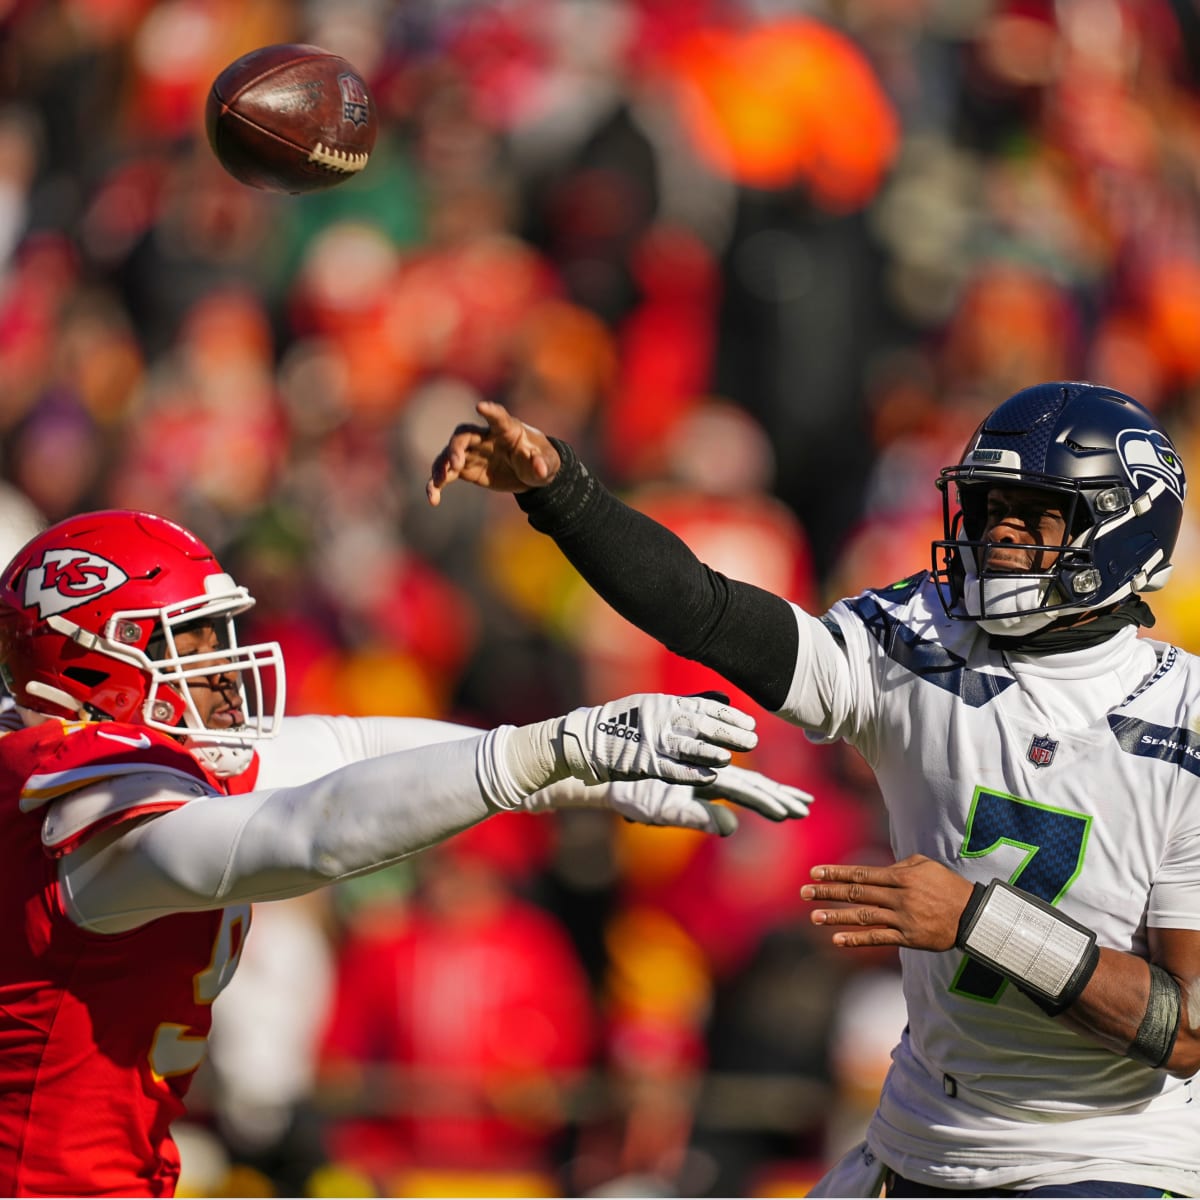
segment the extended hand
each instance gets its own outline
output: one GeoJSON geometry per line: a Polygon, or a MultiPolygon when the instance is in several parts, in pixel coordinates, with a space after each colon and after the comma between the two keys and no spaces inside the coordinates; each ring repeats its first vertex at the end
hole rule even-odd
{"type": "Polygon", "coordinates": [[[717,768],[729,765],[732,751],[749,751],[758,744],[754,718],[722,700],[704,696],[679,696],[642,692],[597,707],[576,709],[562,720],[562,753],[572,775],[588,784],[653,777],[676,783],[708,785],[717,781],[717,768]]]}
{"type": "Polygon", "coordinates": [[[814,924],[854,928],[834,934],[833,945],[848,947],[879,946],[887,945],[934,951],[950,950],[955,944],[959,919],[973,891],[972,884],[945,865],[918,854],[889,866],[825,865],[812,868],[811,875],[816,882],[800,888],[803,900],[833,901],[848,907],[813,910],[810,918],[814,924]]]}
{"type": "Polygon", "coordinates": [[[486,426],[463,424],[457,427],[446,446],[435,459],[426,488],[427,499],[434,507],[440,503],[442,488],[459,478],[490,490],[514,493],[545,485],[553,479],[561,463],[558,453],[542,432],[512,416],[502,404],[480,400],[475,409],[487,422],[486,426]]]}
{"type": "Polygon", "coordinates": [[[726,836],[736,831],[739,819],[731,809],[713,801],[722,798],[751,809],[774,821],[806,817],[813,797],[808,793],[750,770],[731,765],[718,769],[715,783],[694,787],[667,783],[661,780],[617,781],[608,786],[604,803],[631,821],[653,825],[683,827],[726,836]]]}

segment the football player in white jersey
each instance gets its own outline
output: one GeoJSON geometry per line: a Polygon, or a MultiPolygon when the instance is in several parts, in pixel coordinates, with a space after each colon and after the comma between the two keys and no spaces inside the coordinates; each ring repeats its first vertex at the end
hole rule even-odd
{"type": "Polygon", "coordinates": [[[433,504],[455,478],[515,494],[533,526],[551,536],[589,583],[618,611],[676,652],[707,664],[819,741],[846,740],[872,764],[888,811],[896,864],[818,866],[802,893],[837,946],[899,946],[909,1019],[866,1137],[811,1194],[915,1196],[1005,1191],[1056,1196],[1200,1194],[1200,659],[1137,634],[1154,619],[1142,596],[1166,583],[1182,515],[1186,482],[1179,457],[1152,415],[1127,395],[1087,382],[1055,382],[1024,389],[996,407],[971,438],[960,462],[940,473],[946,525],[929,570],[840,601],[821,617],[704,566],[677,537],[613,497],[564,444],[526,426],[496,403],[477,407],[486,424],[460,425],[434,464],[426,493],[433,504]]]}

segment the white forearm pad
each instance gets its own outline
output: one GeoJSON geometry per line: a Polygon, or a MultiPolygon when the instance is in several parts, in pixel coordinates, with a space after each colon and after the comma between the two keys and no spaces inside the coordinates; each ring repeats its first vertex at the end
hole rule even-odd
{"type": "Polygon", "coordinates": [[[1038,898],[1001,880],[994,880],[985,887],[978,883],[960,921],[956,945],[975,959],[1008,977],[1048,1012],[1057,1013],[1069,1006],[1082,992],[1099,960],[1095,933],[1038,898]]]}
{"type": "Polygon", "coordinates": [[[483,739],[478,751],[477,768],[481,791],[490,807],[501,810],[528,810],[535,808],[528,803],[530,795],[567,776],[568,769],[554,748],[561,743],[562,717],[524,726],[501,726],[489,732],[483,739]]]}

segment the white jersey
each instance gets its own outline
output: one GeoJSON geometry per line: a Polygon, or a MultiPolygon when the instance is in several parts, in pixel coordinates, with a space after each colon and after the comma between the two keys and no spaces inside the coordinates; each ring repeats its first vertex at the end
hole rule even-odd
{"type": "MultiPolygon", "coordinates": [[[[874,767],[889,816],[896,859],[919,853],[948,865],[972,882],[1002,878],[1039,896],[1097,932],[1099,945],[1147,956],[1147,927],[1200,929],[1200,659],[1137,635],[1132,625],[1099,646],[1046,656],[995,651],[974,623],[947,619],[926,574],[837,603],[820,622],[797,609],[802,651],[782,715],[806,727],[817,741],[844,738],[874,767]]],[[[1180,1080],[1108,1051],[1042,1011],[1003,978],[960,954],[901,950],[908,1021],[867,1137],[871,1150],[901,1175],[946,1188],[1028,1187],[1093,1179],[1143,1183],[1190,1195],[1200,1194],[1200,1079],[1180,1080]]]]}

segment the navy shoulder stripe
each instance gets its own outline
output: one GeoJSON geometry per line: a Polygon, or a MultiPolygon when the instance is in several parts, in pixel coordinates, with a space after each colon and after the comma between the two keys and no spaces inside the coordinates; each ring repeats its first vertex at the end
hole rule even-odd
{"type": "Polygon", "coordinates": [[[1195,775],[1200,776],[1200,737],[1184,728],[1162,726],[1127,716],[1109,715],[1108,723],[1120,748],[1128,753],[1171,763],[1195,775]]]}
{"type": "Polygon", "coordinates": [[[845,645],[845,637],[842,629],[834,617],[827,613],[818,618],[827,629],[838,643],[843,646],[845,645]]]}
{"type": "MultiPolygon", "coordinates": [[[[862,621],[867,631],[879,644],[888,657],[923,680],[955,695],[971,707],[981,707],[994,699],[1015,682],[1013,678],[981,672],[967,667],[964,659],[950,652],[939,643],[922,639],[915,631],[884,610],[875,598],[880,593],[867,593],[863,596],[844,602],[862,621]]],[[[889,588],[886,593],[890,600],[895,593],[889,588]]]]}

